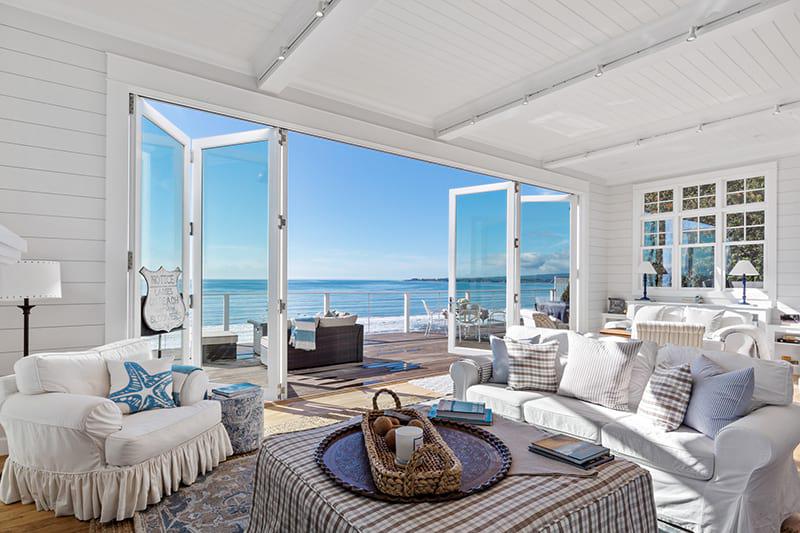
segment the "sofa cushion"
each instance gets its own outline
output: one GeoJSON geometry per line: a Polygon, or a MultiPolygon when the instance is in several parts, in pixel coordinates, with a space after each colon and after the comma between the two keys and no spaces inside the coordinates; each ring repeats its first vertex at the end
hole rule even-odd
{"type": "Polygon", "coordinates": [[[221,412],[220,403],[212,400],[204,400],[189,406],[185,406],[172,409],[162,409],[146,411],[122,417],[122,430],[108,436],[106,440],[106,459],[108,464],[118,466],[128,466],[138,464],[169,451],[212,428],[221,421],[221,412]]]}
{"type": "Polygon", "coordinates": [[[632,460],[643,465],[667,472],[695,479],[707,480],[714,475],[714,443],[712,439],[684,425],[674,431],[666,432],[651,423],[640,415],[632,415],[603,426],[601,433],[601,442],[615,454],[632,460]]]}
{"type": "Polygon", "coordinates": [[[139,361],[152,359],[152,350],[149,339],[144,338],[136,338],[113,342],[93,349],[97,352],[106,360],[128,360],[139,361]]]}
{"type": "Polygon", "coordinates": [[[593,339],[572,333],[569,338],[570,345],[568,362],[558,389],[559,394],[574,397],[615,409],[628,411],[628,392],[633,364],[642,343],[640,340],[621,343],[613,340],[593,339]]]}
{"type": "Polygon", "coordinates": [[[664,313],[665,307],[660,305],[641,305],[636,311],[634,317],[634,322],[651,321],[660,321],[664,313]]]}
{"type": "Polygon", "coordinates": [[[724,369],[728,371],[751,367],[754,371],[754,380],[753,403],[749,410],[768,404],[773,405],[790,405],[793,401],[792,365],[786,361],[757,359],[747,356],[734,353],[695,348],[677,346],[669,344],[659,350],[657,363],[667,362],[672,366],[689,363],[702,354],[724,369]]]}
{"type": "Polygon", "coordinates": [[[356,324],[359,315],[338,315],[336,316],[327,316],[319,317],[319,321],[318,323],[319,327],[332,327],[351,326],[356,324]]]}
{"type": "Polygon", "coordinates": [[[506,344],[509,363],[508,388],[515,390],[535,390],[547,392],[555,392],[558,386],[556,369],[558,356],[558,343],[554,341],[540,344],[533,344],[509,339],[506,344]]]}
{"type": "Polygon", "coordinates": [[[24,394],[39,394],[47,392],[57,392],[107,397],[109,390],[109,377],[105,362],[96,351],[81,352],[36,354],[17,360],[14,366],[18,390],[24,394]]]}
{"type": "Polygon", "coordinates": [[[494,415],[497,415],[516,420],[523,420],[523,412],[522,407],[525,402],[535,399],[543,397],[543,393],[532,391],[516,391],[507,389],[505,384],[486,383],[469,387],[466,392],[466,401],[481,402],[485,403],[487,408],[491,408],[494,415]]]}
{"type": "Polygon", "coordinates": [[[707,309],[703,308],[689,306],[684,309],[684,322],[694,324],[700,324],[704,326],[706,333],[718,330],[719,329],[724,310],[707,309]]]}
{"type": "Polygon", "coordinates": [[[525,422],[582,439],[596,442],[600,442],[600,430],[604,425],[631,415],[630,413],[607,408],[602,406],[582,401],[578,399],[561,396],[554,394],[549,394],[527,402],[523,406],[523,414],[525,422]]]}

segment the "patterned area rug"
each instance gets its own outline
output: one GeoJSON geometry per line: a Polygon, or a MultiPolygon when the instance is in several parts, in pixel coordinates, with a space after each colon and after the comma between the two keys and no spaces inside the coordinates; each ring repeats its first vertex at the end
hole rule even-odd
{"type": "Polygon", "coordinates": [[[165,533],[169,531],[194,532],[245,532],[248,523],[252,501],[252,490],[257,452],[231,458],[221,464],[218,468],[189,487],[183,487],[176,493],[157,504],[136,515],[133,520],[135,533],[165,533]]]}

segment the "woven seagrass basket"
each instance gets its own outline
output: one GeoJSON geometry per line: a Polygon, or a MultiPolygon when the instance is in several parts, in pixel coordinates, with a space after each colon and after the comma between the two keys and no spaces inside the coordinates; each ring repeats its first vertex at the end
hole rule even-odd
{"type": "Polygon", "coordinates": [[[462,464],[445,442],[428,418],[414,409],[402,408],[398,396],[391,390],[381,389],[373,396],[373,409],[364,414],[362,421],[362,429],[373,478],[376,488],[386,494],[405,497],[446,494],[460,489],[462,469],[462,464]],[[375,419],[384,415],[384,410],[378,408],[377,399],[383,393],[388,393],[394,398],[396,406],[393,411],[409,416],[422,422],[424,445],[415,452],[407,465],[398,465],[395,461],[395,454],[390,450],[383,437],[374,432],[372,426],[375,419]]]}

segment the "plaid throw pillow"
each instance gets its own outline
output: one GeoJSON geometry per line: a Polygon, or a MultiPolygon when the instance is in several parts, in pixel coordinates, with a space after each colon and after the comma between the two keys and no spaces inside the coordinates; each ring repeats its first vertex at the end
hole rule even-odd
{"type": "Polygon", "coordinates": [[[656,367],[646,387],[639,405],[637,412],[647,418],[655,425],[669,431],[677,429],[683,421],[691,396],[693,378],[689,364],[672,367],[663,363],[656,367]]]}
{"type": "Polygon", "coordinates": [[[557,392],[556,364],[559,343],[555,341],[542,344],[531,344],[524,342],[518,342],[507,338],[506,343],[509,359],[509,367],[508,388],[514,390],[536,390],[548,392],[557,392]]]}

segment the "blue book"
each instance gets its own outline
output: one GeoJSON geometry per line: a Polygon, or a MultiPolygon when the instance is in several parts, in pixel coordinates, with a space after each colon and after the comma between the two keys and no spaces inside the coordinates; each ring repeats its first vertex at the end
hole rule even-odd
{"type": "Polygon", "coordinates": [[[441,412],[438,410],[438,406],[433,406],[428,413],[429,418],[436,420],[436,419],[480,425],[492,425],[492,412],[491,408],[486,408],[482,418],[474,418],[466,417],[458,413],[447,411],[449,412],[441,412]]]}
{"type": "Polygon", "coordinates": [[[440,400],[438,404],[438,411],[443,412],[448,411],[458,413],[464,413],[485,414],[485,404],[481,402],[473,402],[453,400],[440,400]]]}
{"type": "Polygon", "coordinates": [[[240,396],[250,392],[260,387],[254,384],[244,382],[246,383],[240,383],[219,387],[212,389],[212,393],[229,398],[240,396]]]}

